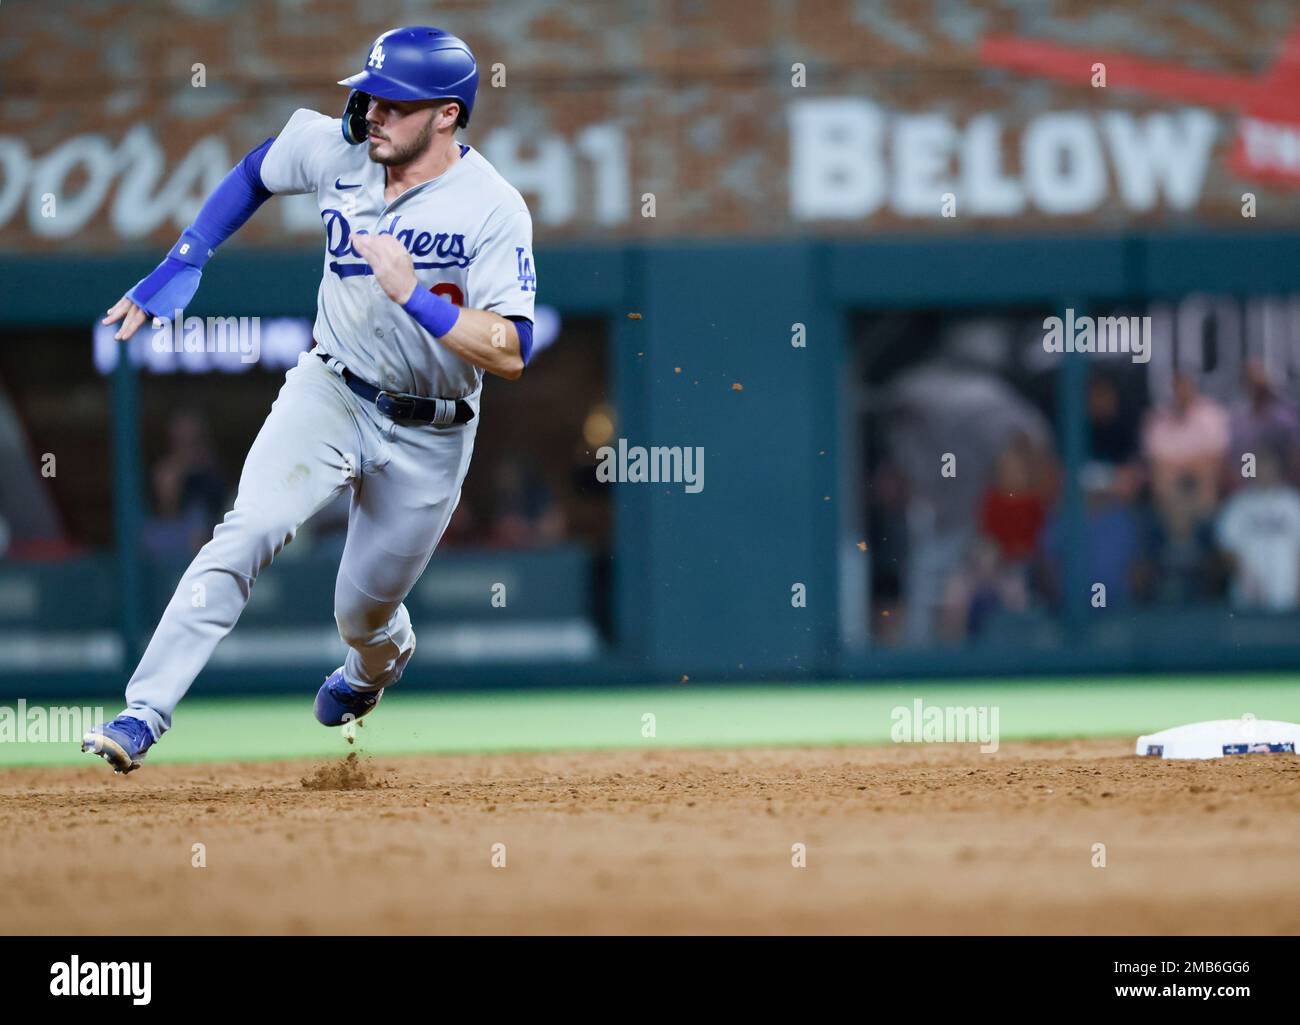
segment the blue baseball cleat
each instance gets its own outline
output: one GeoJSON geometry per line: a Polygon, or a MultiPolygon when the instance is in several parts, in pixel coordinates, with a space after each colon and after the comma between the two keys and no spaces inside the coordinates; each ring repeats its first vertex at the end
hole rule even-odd
{"type": "Polygon", "coordinates": [[[94,753],[104,758],[114,769],[116,773],[128,773],[140,767],[141,760],[155,741],[149,726],[144,720],[124,714],[116,717],[112,722],[97,726],[83,736],[82,750],[94,753]]]}
{"type": "Polygon", "coordinates": [[[327,678],[317,693],[314,709],[317,720],[324,726],[340,726],[365,716],[379,703],[384,689],[367,692],[355,691],[345,680],[342,666],[327,678]]]}

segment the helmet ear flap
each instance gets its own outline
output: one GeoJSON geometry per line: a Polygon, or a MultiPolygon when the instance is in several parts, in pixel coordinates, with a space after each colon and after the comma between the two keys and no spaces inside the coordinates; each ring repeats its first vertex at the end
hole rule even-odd
{"type": "Polygon", "coordinates": [[[353,89],[349,95],[342,118],[342,134],[347,142],[354,145],[365,142],[368,137],[368,130],[366,115],[371,99],[369,94],[353,89]]]}

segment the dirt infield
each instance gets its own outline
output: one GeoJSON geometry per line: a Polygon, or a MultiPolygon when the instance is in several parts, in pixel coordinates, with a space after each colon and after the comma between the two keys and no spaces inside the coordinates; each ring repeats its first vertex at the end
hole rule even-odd
{"type": "Polygon", "coordinates": [[[7,933],[1077,933],[1300,933],[1300,874],[1295,870],[1300,824],[1300,759],[1285,754],[1194,763],[1136,759],[1126,741],[1013,744],[990,756],[971,746],[589,753],[188,766],[152,765],[129,777],[113,777],[99,762],[74,769],[0,771],[0,931],[7,933]],[[792,867],[793,844],[806,844],[806,868],[792,867]],[[192,867],[192,844],[205,844],[206,868],[192,867]],[[494,844],[504,844],[505,867],[492,866],[494,844]],[[1105,868],[1094,867],[1094,844],[1105,844],[1105,868]]]}

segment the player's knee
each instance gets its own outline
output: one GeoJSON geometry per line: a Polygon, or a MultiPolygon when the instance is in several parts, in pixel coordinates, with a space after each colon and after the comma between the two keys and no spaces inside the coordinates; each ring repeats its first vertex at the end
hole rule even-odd
{"type": "Polygon", "coordinates": [[[380,608],[372,607],[335,608],[335,619],[339,634],[344,643],[351,647],[361,647],[371,643],[376,634],[385,626],[388,617],[386,611],[380,608]]]}

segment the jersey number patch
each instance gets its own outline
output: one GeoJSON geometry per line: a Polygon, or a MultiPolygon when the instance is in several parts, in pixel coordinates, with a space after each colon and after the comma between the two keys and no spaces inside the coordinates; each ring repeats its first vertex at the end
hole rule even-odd
{"type": "Polygon", "coordinates": [[[520,290],[527,292],[536,292],[536,276],[533,270],[531,257],[527,255],[525,247],[516,247],[518,273],[517,278],[520,283],[520,290]]]}

